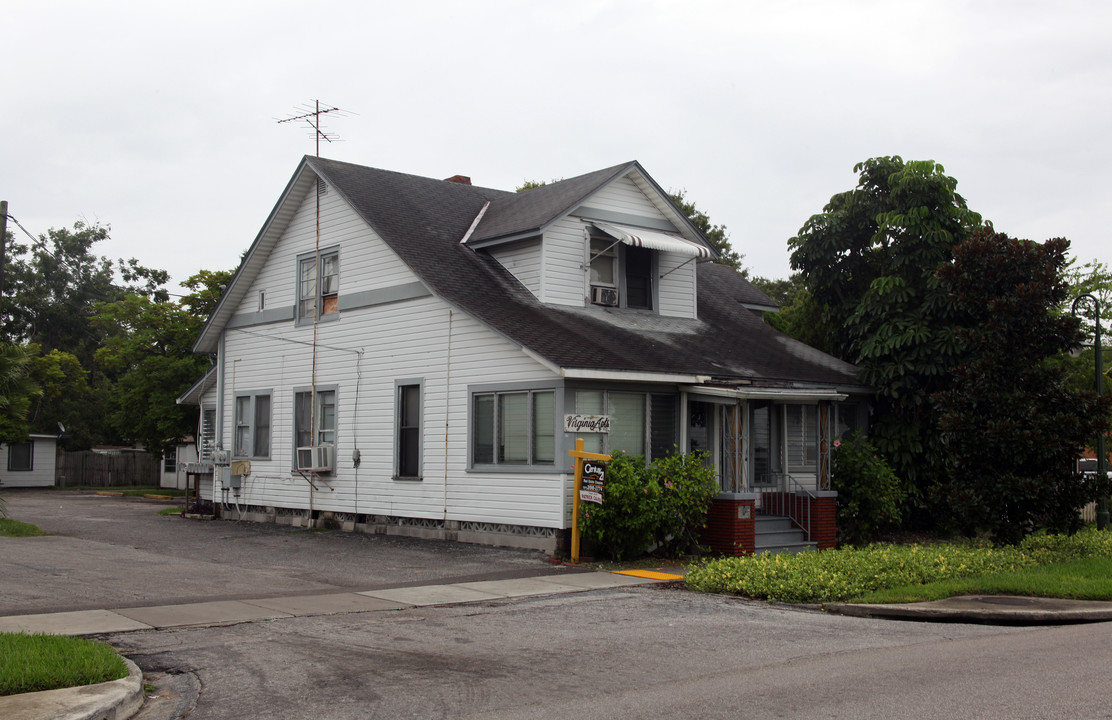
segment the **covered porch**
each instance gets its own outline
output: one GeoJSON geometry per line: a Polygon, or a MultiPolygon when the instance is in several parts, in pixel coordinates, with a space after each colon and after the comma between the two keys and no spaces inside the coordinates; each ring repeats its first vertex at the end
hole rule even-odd
{"type": "Polygon", "coordinates": [[[686,452],[707,451],[717,469],[720,492],[712,505],[702,542],[716,551],[731,554],[745,554],[767,550],[824,549],[836,545],[836,492],[830,489],[831,455],[834,439],[865,424],[863,405],[846,402],[850,395],[828,388],[770,388],[691,386],[682,388],[683,446],[686,452]]]}

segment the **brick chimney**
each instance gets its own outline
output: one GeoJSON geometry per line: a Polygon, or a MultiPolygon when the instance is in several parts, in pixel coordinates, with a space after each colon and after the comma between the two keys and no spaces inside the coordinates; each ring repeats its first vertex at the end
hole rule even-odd
{"type": "Polygon", "coordinates": [[[468,185],[472,185],[470,177],[461,175],[455,175],[444,180],[447,182],[451,182],[468,185]]]}

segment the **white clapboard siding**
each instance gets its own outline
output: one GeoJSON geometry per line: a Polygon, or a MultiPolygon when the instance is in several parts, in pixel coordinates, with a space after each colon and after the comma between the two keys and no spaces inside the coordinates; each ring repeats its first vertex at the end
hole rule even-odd
{"type": "Polygon", "coordinates": [[[433,296],[343,312],[338,321],[317,325],[316,385],[337,390],[336,471],[327,478],[332,490],[316,489],[292,472],[294,388],[308,387],[312,381],[312,327],[295,328],[291,322],[227,330],[225,349],[224,445],[231,447],[234,394],[271,391],[272,433],[270,459],[254,459],[237,502],[244,505],[305,508],[343,512],[554,527],[564,526],[562,490],[567,478],[562,474],[465,473],[467,458],[468,384],[552,380],[554,376],[511,343],[433,296]],[[396,380],[423,381],[422,481],[394,480],[394,430],[396,380]],[[353,467],[352,452],[357,448],[362,456],[359,469],[353,467]],[[445,392],[449,372],[453,389],[445,392]]]}
{"type": "Polygon", "coordinates": [[[667,219],[629,177],[621,177],[587,198],[581,205],[585,206],[659,220],[667,219]]]}
{"type": "Polygon", "coordinates": [[[31,438],[32,443],[31,462],[32,470],[8,471],[8,458],[9,446],[6,442],[0,446],[0,486],[13,487],[50,487],[55,485],[56,463],[56,439],[52,438],[31,438]]]}
{"type": "MultiPolygon", "coordinates": [[[[417,281],[416,275],[390,250],[336,192],[328,191],[321,198],[320,248],[325,249],[339,248],[339,272],[340,294],[405,284],[417,281]]],[[[310,193],[302,203],[280,241],[271,252],[237,313],[257,312],[258,292],[265,291],[267,308],[291,307],[296,304],[296,265],[298,256],[313,252],[316,247],[316,202],[314,193],[310,193]]]]}
{"type": "Polygon", "coordinates": [[[552,225],[544,234],[544,253],[542,302],[560,305],[584,306],[588,292],[588,275],[584,268],[587,258],[586,242],[584,233],[585,225],[579,218],[565,217],[552,225]]]}
{"type": "Polygon", "coordinates": [[[664,316],[697,318],[695,261],[688,256],[667,252],[659,252],[657,256],[657,275],[659,306],[659,313],[664,316]]]}
{"type": "Polygon", "coordinates": [[[527,241],[491,248],[490,253],[500,264],[508,270],[535,296],[539,298],[541,294],[541,273],[542,249],[540,237],[527,241]]]}

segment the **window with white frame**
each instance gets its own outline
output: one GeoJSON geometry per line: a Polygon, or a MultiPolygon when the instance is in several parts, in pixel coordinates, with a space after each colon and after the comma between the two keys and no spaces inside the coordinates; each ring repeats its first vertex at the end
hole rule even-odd
{"type": "Polygon", "coordinates": [[[163,461],[163,471],[168,473],[177,472],[177,447],[171,447],[164,450],[163,461]]]}
{"type": "Polygon", "coordinates": [[[7,469],[10,471],[33,471],[33,456],[34,440],[30,440],[20,443],[8,443],[8,460],[7,469]]]}
{"type": "Polygon", "coordinates": [[[311,321],[335,316],[338,311],[339,265],[339,253],[337,249],[303,256],[298,259],[298,294],[297,317],[298,321],[311,321]]]}
{"type": "Polygon", "coordinates": [[[640,247],[627,246],[609,237],[591,237],[589,244],[590,259],[589,270],[592,303],[650,310],[654,308],[654,273],[655,259],[653,250],[640,247]]]}
{"type": "Polygon", "coordinates": [[[270,454],[271,396],[269,392],[236,394],[234,412],[234,433],[233,456],[245,458],[268,458],[270,454]]]}
{"type": "Polygon", "coordinates": [[[617,265],[618,241],[607,238],[590,238],[590,285],[595,286],[604,286],[617,287],[618,281],[617,265]]]}
{"type": "Polygon", "coordinates": [[[421,437],[422,415],[422,384],[418,381],[407,381],[396,384],[396,415],[395,478],[417,479],[421,478],[421,437]]]}
{"type": "Polygon", "coordinates": [[[590,390],[578,390],[575,396],[575,413],[587,415],[608,415],[610,419],[610,434],[584,433],[577,436],[584,439],[586,451],[609,453],[619,450],[631,455],[643,455],[650,461],[676,452],[678,436],[676,396],[671,394],[639,392],[590,390]]]}
{"type": "Polygon", "coordinates": [[[294,430],[295,448],[329,445],[336,445],[336,391],[332,389],[318,389],[315,394],[310,390],[297,391],[294,395],[294,430]]]}
{"type": "Polygon", "coordinates": [[[472,438],[472,465],[502,465],[553,466],[555,461],[555,392],[551,390],[527,390],[523,391],[483,392],[473,394],[471,426],[472,438]]]}

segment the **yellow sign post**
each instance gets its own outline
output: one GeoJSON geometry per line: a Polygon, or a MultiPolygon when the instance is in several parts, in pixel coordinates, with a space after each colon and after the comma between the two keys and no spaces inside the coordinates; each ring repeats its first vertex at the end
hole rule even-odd
{"type": "Polygon", "coordinates": [[[574,460],[574,481],[571,544],[571,563],[579,563],[580,535],[578,524],[578,518],[580,503],[580,494],[583,477],[583,460],[595,460],[608,463],[611,459],[611,455],[598,453],[592,453],[584,451],[584,442],[583,438],[576,438],[576,448],[567,452],[574,460]]]}

